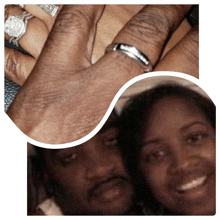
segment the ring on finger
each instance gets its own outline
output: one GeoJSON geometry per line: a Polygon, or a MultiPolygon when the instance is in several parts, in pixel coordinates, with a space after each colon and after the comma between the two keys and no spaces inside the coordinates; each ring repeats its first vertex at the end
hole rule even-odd
{"type": "Polygon", "coordinates": [[[145,54],[140,51],[135,47],[131,46],[127,44],[119,43],[115,43],[117,44],[111,44],[107,47],[106,52],[107,53],[111,51],[118,51],[123,53],[137,61],[143,66],[144,70],[144,72],[148,72],[152,71],[153,67],[149,59],[145,54]]]}
{"type": "Polygon", "coordinates": [[[38,4],[39,7],[49,15],[52,17],[53,17],[57,14],[59,7],[53,4],[38,4]]]}
{"type": "Polygon", "coordinates": [[[5,33],[9,35],[10,39],[9,40],[10,44],[11,42],[15,45],[18,46],[18,42],[22,37],[25,33],[27,28],[28,22],[28,20],[34,17],[33,15],[25,11],[20,15],[10,16],[9,16],[5,23],[5,25],[4,29],[5,33]]]}

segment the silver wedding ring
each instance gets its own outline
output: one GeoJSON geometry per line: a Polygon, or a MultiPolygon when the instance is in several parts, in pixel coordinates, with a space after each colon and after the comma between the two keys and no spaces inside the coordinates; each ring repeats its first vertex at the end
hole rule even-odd
{"type": "Polygon", "coordinates": [[[45,12],[52,17],[53,17],[57,14],[59,7],[53,4],[38,4],[39,7],[45,12]]]}
{"type": "Polygon", "coordinates": [[[153,67],[150,61],[146,55],[140,51],[135,47],[126,44],[120,43],[116,43],[118,44],[112,44],[107,47],[106,52],[114,51],[118,51],[123,53],[139,62],[144,68],[145,73],[146,72],[148,72],[152,71],[153,67]]]}
{"type": "Polygon", "coordinates": [[[25,33],[27,28],[28,22],[28,20],[34,17],[33,15],[25,11],[24,11],[21,15],[9,16],[5,23],[4,29],[5,33],[9,35],[10,39],[9,38],[9,42],[11,42],[15,45],[18,46],[18,42],[25,33]]]}

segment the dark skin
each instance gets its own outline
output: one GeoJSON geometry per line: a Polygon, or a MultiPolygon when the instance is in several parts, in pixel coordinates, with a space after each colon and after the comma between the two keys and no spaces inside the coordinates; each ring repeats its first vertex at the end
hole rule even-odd
{"type": "Polygon", "coordinates": [[[152,110],[146,119],[144,124],[143,146],[140,153],[139,162],[140,169],[156,200],[173,213],[183,215],[214,215],[216,206],[215,201],[216,193],[215,189],[216,177],[216,161],[215,159],[216,155],[215,130],[209,121],[201,111],[192,103],[185,99],[171,96],[162,99],[153,104],[152,110]]]}
{"type": "MultiPolygon", "coordinates": [[[[28,5],[24,5],[24,10],[35,16],[28,21],[28,26],[27,30],[23,36],[19,41],[19,45],[30,55],[25,54],[16,49],[5,47],[5,75],[7,78],[21,86],[22,86],[28,76],[33,68],[42,50],[43,46],[54,23],[57,16],[51,17],[42,10],[36,5],[26,4],[28,5]]],[[[6,21],[9,16],[22,14],[23,10],[20,6],[16,5],[5,5],[5,9],[4,20],[6,21]]],[[[9,36],[5,33],[5,39],[9,40],[9,36]]],[[[59,11],[61,10],[62,6],[59,4],[59,11]]]]}
{"type": "Polygon", "coordinates": [[[85,143],[76,147],[56,150],[46,150],[44,153],[44,157],[46,164],[46,185],[52,188],[55,198],[65,215],[78,214],[95,214],[114,215],[127,214],[133,205],[133,188],[130,181],[130,178],[127,173],[121,156],[118,149],[117,142],[117,128],[112,127],[96,135],[91,139],[85,143]]]}
{"type": "MultiPolygon", "coordinates": [[[[93,6],[89,5],[77,6],[68,5],[63,7],[57,18],[53,28],[38,60],[32,72],[9,109],[7,113],[22,132],[34,139],[45,143],[56,144],[71,142],[80,139],[92,131],[97,125],[103,117],[117,91],[129,80],[138,75],[144,72],[142,66],[136,61],[119,52],[111,52],[106,54],[93,65],[91,64],[92,50],[96,25],[102,13],[104,7],[97,5],[93,6]]],[[[144,7],[139,13],[130,20],[118,34],[113,41],[113,43],[121,42],[135,46],[148,56],[156,70],[163,70],[158,61],[168,39],[181,23],[191,6],[186,5],[182,6],[163,5],[150,5],[144,7]]],[[[191,40],[199,30],[195,30],[188,33],[184,41],[179,43],[175,49],[179,51],[178,56],[171,49],[169,53],[170,58],[175,54],[175,60],[182,60],[184,56],[185,65],[179,66],[177,61],[169,65],[169,70],[175,71],[178,67],[179,71],[193,75],[198,75],[198,49],[198,40],[191,40]],[[195,62],[188,58],[188,55],[194,53],[195,62]],[[187,47],[183,46],[184,42],[188,42],[187,47]]]]}
{"type": "MultiPolygon", "coordinates": [[[[15,49],[5,47],[5,76],[9,79],[18,84],[22,86],[33,68],[37,60],[55,21],[56,17],[51,17],[42,10],[36,5],[24,5],[24,10],[36,16],[28,22],[28,28],[25,34],[19,42],[20,46],[26,50],[31,56],[25,54],[15,49]]],[[[102,57],[105,52],[106,47],[109,45],[120,30],[126,23],[131,18],[142,9],[145,5],[106,5],[103,12],[101,17],[97,25],[97,31],[95,39],[94,46],[92,53],[92,63],[95,63],[98,59],[102,57]]],[[[191,27],[186,18],[185,18],[178,28],[174,33],[171,38],[168,42],[163,52],[162,56],[166,54],[169,50],[181,40],[187,32],[191,30],[191,27]]],[[[22,10],[20,6],[16,5],[5,5],[5,21],[11,15],[21,14],[22,10]]],[[[5,34],[5,39],[9,39],[9,35],[5,34]]],[[[61,9],[63,5],[59,5],[59,9],[58,14],[61,9]]]]}

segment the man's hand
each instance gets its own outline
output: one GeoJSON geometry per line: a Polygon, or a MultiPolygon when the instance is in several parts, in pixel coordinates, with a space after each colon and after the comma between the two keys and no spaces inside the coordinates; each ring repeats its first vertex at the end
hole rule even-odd
{"type": "MultiPolygon", "coordinates": [[[[105,55],[92,66],[91,59],[96,29],[96,25],[101,16],[104,7],[97,5],[70,5],[64,6],[59,14],[41,54],[33,70],[14,101],[7,113],[14,122],[25,134],[34,139],[41,142],[53,144],[60,144],[74,141],[83,137],[92,131],[96,127],[103,117],[116,93],[127,81],[140,74],[144,73],[142,66],[138,62],[119,52],[110,52],[105,55]]],[[[162,71],[162,65],[166,66],[166,58],[169,62],[169,55],[174,61],[176,56],[179,60],[184,58],[184,65],[178,66],[178,71],[194,75],[198,73],[198,63],[193,63],[189,60],[188,56],[198,59],[197,53],[198,49],[197,32],[190,33],[175,47],[164,57],[160,64],[159,60],[167,41],[183,20],[190,7],[186,5],[150,5],[143,8],[136,16],[131,19],[119,33],[113,41],[113,43],[125,43],[136,47],[149,57],[154,67],[162,71]],[[177,57],[178,52],[185,52],[177,57]]],[[[166,70],[172,71],[176,71],[177,66],[171,62],[166,70]]]]}

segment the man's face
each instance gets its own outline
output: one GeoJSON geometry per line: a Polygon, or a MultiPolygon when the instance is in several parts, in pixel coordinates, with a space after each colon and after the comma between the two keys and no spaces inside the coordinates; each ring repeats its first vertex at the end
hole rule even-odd
{"type": "Polygon", "coordinates": [[[55,196],[66,214],[114,214],[114,215],[126,213],[132,205],[133,197],[133,189],[130,183],[130,178],[127,173],[122,159],[117,146],[117,129],[113,127],[104,132],[99,133],[87,142],[79,146],[75,147],[58,150],[51,150],[45,151],[45,158],[47,171],[49,179],[49,184],[52,184],[55,196]]]}

